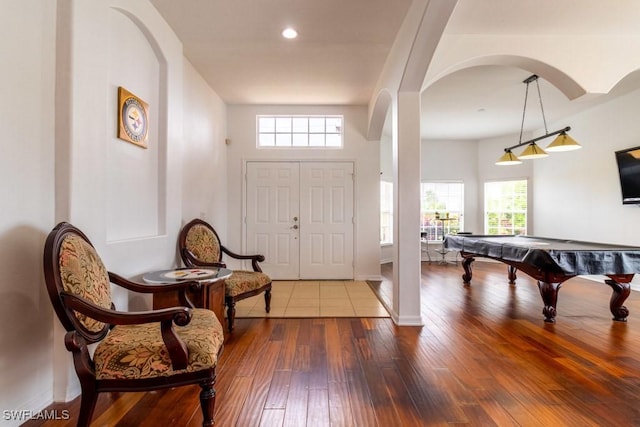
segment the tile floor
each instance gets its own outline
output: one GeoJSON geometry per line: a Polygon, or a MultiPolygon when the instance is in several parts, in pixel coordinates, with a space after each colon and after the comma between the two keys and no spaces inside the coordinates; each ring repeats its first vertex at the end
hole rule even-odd
{"type": "Polygon", "coordinates": [[[264,293],[241,301],[236,304],[236,318],[249,317],[372,317],[389,317],[389,314],[365,281],[274,281],[272,287],[271,311],[267,314],[264,309],[264,293]]]}

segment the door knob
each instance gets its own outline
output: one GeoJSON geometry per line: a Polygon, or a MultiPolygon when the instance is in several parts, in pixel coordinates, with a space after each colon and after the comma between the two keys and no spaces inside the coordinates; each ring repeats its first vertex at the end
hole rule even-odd
{"type": "Polygon", "coordinates": [[[294,225],[291,227],[289,228],[296,230],[298,229],[298,225],[296,225],[298,224],[294,225]]]}

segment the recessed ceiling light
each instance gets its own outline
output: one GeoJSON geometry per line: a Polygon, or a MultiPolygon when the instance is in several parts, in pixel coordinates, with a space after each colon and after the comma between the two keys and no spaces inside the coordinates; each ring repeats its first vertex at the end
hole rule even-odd
{"type": "Polygon", "coordinates": [[[297,31],[294,29],[290,27],[286,27],[281,33],[283,37],[289,39],[293,39],[297,37],[298,35],[297,31]]]}

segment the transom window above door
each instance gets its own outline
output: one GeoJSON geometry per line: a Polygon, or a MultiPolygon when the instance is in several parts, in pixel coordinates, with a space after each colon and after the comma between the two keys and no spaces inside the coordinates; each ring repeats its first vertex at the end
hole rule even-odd
{"type": "Polygon", "coordinates": [[[259,115],[256,117],[257,123],[257,148],[343,148],[343,116],[273,116],[259,115]]]}

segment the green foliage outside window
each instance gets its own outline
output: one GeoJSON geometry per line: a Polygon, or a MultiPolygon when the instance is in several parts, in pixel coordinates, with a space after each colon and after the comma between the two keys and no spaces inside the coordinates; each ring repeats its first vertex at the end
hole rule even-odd
{"type": "Polygon", "coordinates": [[[492,182],[485,183],[485,233],[491,235],[500,235],[523,234],[527,233],[527,180],[514,181],[492,182]]]}
{"type": "Polygon", "coordinates": [[[421,235],[428,240],[441,240],[444,234],[454,234],[461,230],[463,225],[463,183],[459,182],[425,182],[421,184],[421,235]]]}

